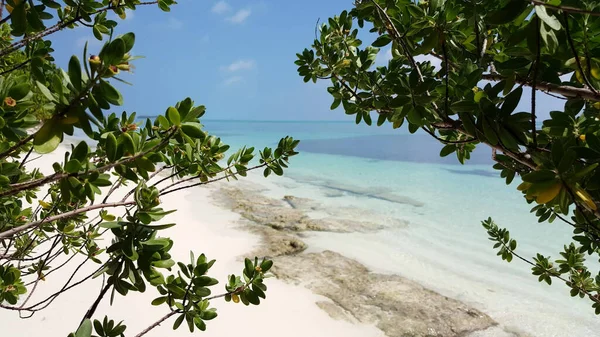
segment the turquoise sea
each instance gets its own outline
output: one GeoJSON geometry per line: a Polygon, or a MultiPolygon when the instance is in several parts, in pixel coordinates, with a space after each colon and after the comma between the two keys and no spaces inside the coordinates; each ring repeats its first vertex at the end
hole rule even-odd
{"type": "Polygon", "coordinates": [[[374,232],[341,234],[324,232],[310,235],[306,240],[312,250],[333,250],[358,260],[376,272],[397,274],[414,280],[433,290],[470,304],[487,313],[498,322],[503,331],[515,332],[517,336],[594,336],[600,329],[600,320],[594,314],[588,301],[570,297],[566,286],[557,283],[551,286],[539,283],[531,273],[528,265],[516,260],[509,264],[497,257],[480,222],[490,216],[500,225],[508,228],[519,244],[517,251],[528,258],[538,252],[556,258],[563,245],[571,241],[571,231],[561,222],[539,224],[514,183],[509,188],[492,167],[491,152],[483,146],[476,151],[467,165],[460,165],[454,155],[444,158],[439,157],[440,144],[424,133],[410,134],[404,129],[393,130],[391,126],[373,127],[345,122],[288,122],[204,121],[206,129],[234,148],[245,145],[258,147],[275,146],[279,138],[289,135],[301,140],[299,147],[300,155],[292,158],[290,167],[283,178],[261,179],[256,175],[251,179],[265,186],[265,194],[278,198],[288,195],[313,199],[328,207],[344,210],[356,210],[356,217],[372,218],[375,213],[383,229],[374,232]],[[407,225],[398,226],[398,220],[407,225]]]}

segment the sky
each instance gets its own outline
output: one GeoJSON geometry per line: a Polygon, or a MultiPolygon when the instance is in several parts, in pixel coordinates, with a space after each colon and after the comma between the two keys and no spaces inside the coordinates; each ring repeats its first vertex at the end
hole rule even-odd
{"type": "MultiPolygon", "coordinates": [[[[324,20],[352,6],[353,0],[305,0],[301,1],[249,0],[179,0],[167,14],[155,6],[139,6],[135,12],[129,12],[125,20],[116,19],[119,23],[116,33],[134,32],[137,40],[131,54],[145,57],[135,61],[133,73],[121,76],[134,85],[116,84],[123,94],[126,103],[114,111],[136,112],[140,115],[155,115],[164,113],[166,108],[187,97],[207,107],[206,119],[229,120],[309,120],[313,121],[334,120],[354,120],[353,116],[347,117],[340,109],[330,112],[331,97],[326,91],[327,81],[304,83],[297,73],[295,54],[310,46],[313,40],[317,19],[324,20]]],[[[91,28],[81,26],[76,29],[58,32],[51,37],[55,50],[54,55],[58,64],[66,68],[72,53],[81,57],[86,40],[89,53],[98,53],[103,43],[93,37],[91,28]]],[[[544,116],[556,102],[543,98],[541,104],[544,116]]],[[[385,62],[391,53],[383,49],[379,62],[385,62]]]]}

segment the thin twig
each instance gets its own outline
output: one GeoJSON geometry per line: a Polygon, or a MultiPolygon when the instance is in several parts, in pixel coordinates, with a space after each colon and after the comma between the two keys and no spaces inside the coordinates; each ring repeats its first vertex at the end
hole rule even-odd
{"type": "MultiPolygon", "coordinates": [[[[64,21],[62,21],[40,32],[31,35],[26,37],[19,41],[12,44],[4,49],[0,51],[0,58],[15,51],[26,45],[33,40],[39,39],[46,36],[61,30],[77,22],[83,18],[78,14],[72,19],[64,21]]],[[[125,3],[114,6],[110,5],[108,6],[87,14],[89,16],[117,8],[125,6],[125,3]]],[[[152,1],[148,2],[141,2],[135,5],[149,5],[158,3],[158,1],[152,1]]]]}
{"type": "Polygon", "coordinates": [[[0,160],[1,160],[7,157],[13,153],[14,151],[18,149],[22,146],[26,144],[30,141],[35,137],[35,133],[33,133],[20,140],[6,151],[0,154],[0,160]]]}
{"type": "Polygon", "coordinates": [[[449,114],[449,70],[448,57],[445,39],[442,43],[442,48],[444,57],[445,75],[445,100],[444,104],[445,104],[444,108],[445,114],[447,117],[449,114]]]}
{"type": "MultiPolygon", "coordinates": [[[[591,101],[600,102],[600,92],[595,92],[587,88],[580,88],[569,86],[559,85],[547,82],[538,82],[536,85],[537,89],[548,93],[552,93],[562,95],[566,97],[579,97],[591,101]]],[[[506,79],[505,77],[499,74],[483,74],[482,77],[483,80],[494,81],[501,81],[506,79]]],[[[532,86],[530,80],[517,77],[515,82],[521,84],[528,86],[532,86]]]]}
{"type": "Polygon", "coordinates": [[[463,140],[455,140],[457,141],[450,140],[446,140],[439,137],[433,132],[424,127],[420,128],[422,129],[434,138],[439,141],[445,144],[459,144],[472,143],[478,141],[478,140],[474,138],[463,140]]]}
{"type": "Polygon", "coordinates": [[[392,37],[398,41],[411,65],[418,73],[419,81],[423,82],[424,79],[420,69],[417,64],[410,52],[402,36],[393,23],[393,22],[387,13],[375,0],[370,0],[377,8],[377,12],[381,20],[384,24],[392,37]]]}
{"type": "MultiPolygon", "coordinates": [[[[224,176],[203,182],[198,183],[185,186],[169,190],[168,189],[174,186],[194,179],[198,179],[198,177],[194,177],[181,180],[176,183],[169,186],[160,191],[160,196],[166,195],[177,191],[193,187],[204,185],[222,180],[226,179],[234,175],[232,174],[226,174],[224,176]]],[[[247,172],[258,169],[264,167],[268,165],[267,163],[265,163],[246,169],[245,172],[247,172]]]]}
{"type": "Polygon", "coordinates": [[[562,11],[565,13],[570,13],[585,14],[593,16],[600,16],[600,12],[596,12],[568,6],[553,5],[541,0],[524,0],[535,5],[545,6],[544,7],[555,10],[562,11]]]}
{"type": "MultiPolygon", "coordinates": [[[[23,190],[36,188],[55,181],[70,177],[78,177],[80,173],[56,173],[46,177],[23,183],[10,185],[10,189],[5,190],[0,192],[0,197],[11,196],[23,190]]],[[[167,144],[169,140],[174,134],[172,131],[161,143],[143,152],[138,153],[138,154],[108,165],[92,170],[85,171],[85,174],[96,172],[101,173],[109,170],[119,165],[125,164],[144,156],[147,154],[156,150],[167,144]]]]}
{"type": "MultiPolygon", "coordinates": [[[[571,284],[571,286],[586,294],[593,302],[600,303],[600,299],[596,297],[590,293],[585,289],[581,288],[570,281],[557,274],[551,270],[545,269],[546,272],[552,277],[554,277],[564,282],[568,285],[571,284]]],[[[524,262],[533,266],[538,266],[537,264],[523,257],[518,254],[504,243],[502,243],[505,249],[509,251],[513,255],[524,262]]]]}
{"type": "Polygon", "coordinates": [[[80,324],[81,325],[85,319],[89,319],[92,317],[96,310],[99,304],[105,295],[112,286],[113,285],[111,281],[109,280],[106,284],[102,289],[100,293],[92,305],[88,310],[84,316],[80,324]]]}
{"type": "MultiPolygon", "coordinates": [[[[0,19],[1,19],[3,20],[2,21],[6,20],[3,18],[2,19],[3,14],[3,12],[5,5],[5,0],[1,0],[0,3],[0,19]]],[[[1,22],[0,21],[0,25],[4,23],[5,22],[1,22]]],[[[9,15],[6,19],[8,19],[9,15]]]]}
{"type": "Polygon", "coordinates": [[[532,84],[531,89],[532,89],[531,98],[531,118],[532,140],[533,146],[537,148],[537,138],[536,115],[536,98],[537,88],[536,88],[539,69],[540,64],[541,50],[541,44],[540,21],[536,15],[535,19],[536,29],[536,44],[537,48],[536,53],[536,59],[534,64],[532,84]]]}
{"type": "Polygon", "coordinates": [[[51,254],[53,249],[55,248],[59,241],[60,237],[57,237],[48,251],[47,256],[43,263],[39,266],[40,270],[39,271],[32,289],[29,293],[27,297],[21,305],[20,308],[26,307],[25,306],[32,296],[36,289],[39,282],[42,277],[42,271],[44,266],[46,265],[51,254]]]}
{"type": "Polygon", "coordinates": [[[141,337],[143,336],[152,330],[171,317],[176,314],[182,312],[179,310],[173,310],[159,319],[155,322],[142,331],[136,335],[134,336],[137,337],[141,337]]]}
{"type": "Polygon", "coordinates": [[[28,59],[28,60],[22,62],[11,68],[4,71],[0,72],[0,76],[6,75],[6,74],[19,69],[23,67],[32,61],[32,59],[28,59]]]}
{"type": "Polygon", "coordinates": [[[593,87],[588,78],[587,73],[583,68],[580,60],[570,32],[569,21],[569,16],[567,12],[562,13],[564,17],[566,37],[574,57],[579,70],[585,83],[588,87],[591,90],[598,95],[598,91],[593,87]]]}
{"type": "Polygon", "coordinates": [[[66,219],[84,213],[94,210],[99,209],[119,207],[131,205],[135,204],[135,201],[130,201],[128,202],[124,202],[106,203],[94,205],[89,206],[76,209],[72,211],[60,214],[37,221],[26,224],[0,233],[0,239],[3,239],[11,237],[14,235],[30,228],[38,227],[43,224],[63,219],[66,219]]]}
{"type": "Polygon", "coordinates": [[[22,169],[22,168],[25,164],[28,158],[31,154],[34,148],[32,146],[26,155],[21,162],[18,168],[21,169],[22,169]]]}

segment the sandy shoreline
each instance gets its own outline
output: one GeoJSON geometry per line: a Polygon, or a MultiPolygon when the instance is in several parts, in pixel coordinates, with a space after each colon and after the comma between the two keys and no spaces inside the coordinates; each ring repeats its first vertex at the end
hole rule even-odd
{"type": "MultiPolygon", "coordinates": [[[[274,337],[279,336],[284,332],[286,336],[331,336],[336,335],[351,336],[384,336],[381,332],[373,326],[334,320],[317,306],[317,302],[327,300],[323,297],[313,294],[310,290],[272,278],[267,280],[268,288],[267,299],[259,306],[246,307],[241,304],[227,303],[222,300],[214,300],[212,305],[218,309],[219,317],[208,323],[207,331],[201,334],[208,336],[226,336],[237,335],[274,337]]],[[[210,274],[223,283],[229,273],[239,274],[243,268],[242,258],[260,244],[260,237],[239,228],[240,215],[214,204],[212,196],[213,187],[205,187],[172,194],[162,200],[164,209],[178,209],[163,220],[164,224],[175,222],[179,225],[164,231],[163,235],[172,238],[176,244],[171,252],[175,260],[188,261],[190,249],[197,255],[204,252],[208,258],[217,260],[210,274]]],[[[17,312],[0,309],[0,319],[3,329],[3,336],[19,337],[48,335],[65,336],[76,328],[83,315],[96,297],[102,285],[102,279],[98,278],[85,283],[57,298],[50,307],[27,319],[20,319],[17,312]]],[[[160,295],[150,288],[144,293],[131,293],[126,297],[116,296],[114,306],[110,307],[107,300],[102,302],[95,316],[101,318],[106,315],[118,322],[124,320],[127,325],[126,335],[132,337],[169,311],[164,307],[152,307],[149,302],[160,295]]],[[[62,273],[57,273],[38,286],[34,297],[42,299],[55,291],[65,280],[62,273]]],[[[172,321],[168,321],[145,336],[190,336],[189,331],[185,327],[172,331],[172,321]]],[[[62,159],[61,150],[33,162],[36,166],[50,168],[52,163],[62,159]]],[[[224,291],[224,284],[215,286],[214,293],[224,291]]],[[[84,270],[79,275],[86,275],[84,270]]]]}
{"type": "MultiPolygon", "coordinates": [[[[274,270],[282,280],[268,279],[267,299],[256,308],[215,300],[212,304],[218,309],[219,317],[208,323],[207,336],[228,336],[241,333],[251,336],[339,336],[391,336],[432,336],[507,337],[520,336],[500,330],[492,319],[465,304],[430,291],[411,281],[399,277],[371,273],[366,267],[344,256],[330,252],[302,252],[306,247],[302,240],[304,231],[327,231],[337,233],[379,231],[378,223],[391,220],[379,218],[375,211],[369,214],[372,221],[350,220],[359,217],[350,210],[323,210],[304,199],[292,197],[277,200],[260,194],[262,177],[255,175],[236,183],[224,183],[191,189],[170,195],[162,200],[164,209],[178,210],[164,219],[163,223],[178,223],[161,234],[173,239],[175,243],[172,253],[174,260],[187,261],[190,249],[197,255],[204,252],[208,258],[217,260],[210,275],[223,282],[230,273],[240,273],[243,267],[242,259],[246,256],[274,256],[276,264],[274,270]],[[257,201],[259,206],[250,208],[257,201]],[[266,323],[271,328],[263,329],[266,323]]],[[[47,309],[26,320],[18,319],[17,313],[0,310],[0,320],[6,328],[9,336],[34,336],[53,331],[52,335],[64,335],[73,330],[100,290],[102,279],[95,279],[60,297],[47,309]]],[[[124,320],[128,326],[126,336],[133,336],[167,312],[165,307],[152,307],[149,302],[159,295],[152,289],[143,294],[132,293],[126,297],[116,296],[115,306],[110,307],[105,300],[100,306],[94,318],[102,318],[105,314],[117,321],[124,320]]],[[[40,298],[55,291],[65,280],[59,276],[42,283],[36,293],[40,298]]],[[[170,320],[146,336],[188,336],[187,328],[172,332],[170,320]]],[[[36,161],[34,165],[49,168],[53,162],[63,159],[58,151],[36,161]]],[[[224,290],[224,286],[218,284],[213,292],[218,293],[224,290]]]]}

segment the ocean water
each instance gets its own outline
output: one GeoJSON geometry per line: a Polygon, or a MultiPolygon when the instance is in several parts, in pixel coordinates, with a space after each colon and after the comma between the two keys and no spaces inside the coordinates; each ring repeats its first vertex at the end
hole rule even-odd
{"type": "MultiPolygon", "coordinates": [[[[203,121],[207,130],[235,148],[246,144],[257,147],[274,146],[280,138],[289,135],[301,140],[300,155],[292,158],[290,167],[283,178],[263,179],[254,174],[249,179],[264,186],[266,195],[279,198],[288,195],[312,199],[331,209],[354,210],[352,216],[368,220],[375,212],[381,220],[382,230],[368,233],[312,233],[305,240],[312,251],[332,250],[357,260],[376,272],[397,274],[414,280],[433,290],[465,302],[485,312],[500,323],[501,330],[524,336],[595,336],[600,330],[600,319],[595,316],[588,301],[569,297],[567,286],[557,283],[550,286],[538,282],[526,264],[516,260],[509,264],[497,257],[480,222],[490,216],[501,226],[507,227],[519,244],[517,252],[530,258],[538,252],[556,258],[563,245],[571,241],[571,230],[560,222],[539,224],[536,217],[528,211],[533,207],[525,203],[515,184],[508,189],[496,170],[492,169],[491,152],[483,146],[475,152],[467,165],[460,165],[453,154],[443,159],[438,154],[442,146],[425,134],[410,135],[405,129],[394,130],[390,127],[371,127],[343,122],[273,122],[203,121]],[[399,226],[391,219],[404,221],[408,226],[399,226]]],[[[493,336],[511,336],[503,332],[493,336]]]]}

